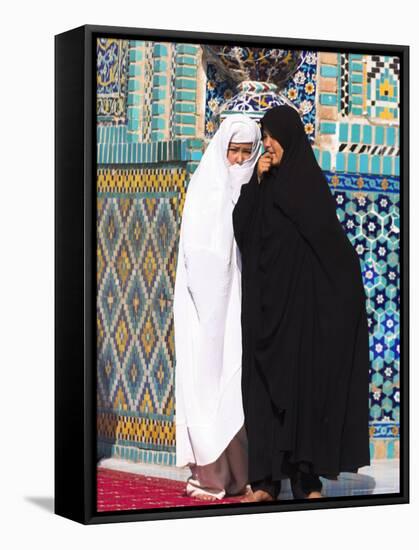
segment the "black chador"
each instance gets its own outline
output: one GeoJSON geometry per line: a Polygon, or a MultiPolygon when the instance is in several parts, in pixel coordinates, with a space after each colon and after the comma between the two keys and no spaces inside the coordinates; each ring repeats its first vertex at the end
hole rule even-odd
{"type": "Polygon", "coordinates": [[[286,105],[269,110],[262,120],[262,126],[285,150],[278,166],[272,166],[258,184],[256,168],[249,183],[244,185],[233,213],[234,232],[242,259],[242,332],[243,338],[242,393],[249,447],[249,481],[254,488],[289,477],[293,479],[318,479],[318,475],[334,480],[340,472],[356,472],[359,467],[370,464],[368,419],[369,349],[365,296],[359,260],[336,215],[335,202],[324,175],[318,165],[297,111],[286,105]]]}

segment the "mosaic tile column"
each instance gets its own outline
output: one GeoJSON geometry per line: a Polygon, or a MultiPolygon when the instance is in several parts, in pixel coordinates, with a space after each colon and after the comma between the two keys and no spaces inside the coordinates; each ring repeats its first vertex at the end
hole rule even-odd
{"type": "MultiPolygon", "coordinates": [[[[107,78],[107,85],[102,87],[98,96],[97,157],[97,281],[98,285],[97,306],[97,413],[98,457],[111,456],[136,461],[173,465],[175,457],[174,394],[175,349],[172,306],[180,222],[188,181],[202,154],[203,141],[183,132],[175,133],[176,126],[191,121],[175,120],[175,105],[191,104],[191,96],[176,97],[176,77],[194,79],[192,73],[183,70],[176,76],[176,44],[133,41],[122,43],[103,40],[97,47],[104,50],[97,67],[107,78]],[[102,105],[115,105],[115,111],[101,119],[102,105]],[[116,106],[124,115],[123,120],[116,106]]],[[[199,49],[195,48],[179,48],[180,66],[195,67],[199,49]]],[[[193,99],[193,115],[196,122],[196,93],[193,99]]]]}
{"type": "Polygon", "coordinates": [[[127,100],[128,104],[127,117],[127,133],[128,141],[150,141],[152,133],[151,130],[151,110],[152,88],[153,69],[152,56],[153,43],[142,41],[130,41],[129,52],[129,68],[128,91],[127,100]]]}
{"type": "Polygon", "coordinates": [[[339,172],[362,173],[391,176],[399,176],[398,79],[399,72],[397,58],[389,58],[356,54],[343,54],[321,53],[319,57],[319,133],[317,137],[315,151],[320,165],[323,169],[339,172]]]}
{"type": "Polygon", "coordinates": [[[197,135],[197,68],[198,46],[186,44],[176,44],[175,93],[174,111],[175,113],[175,135],[178,137],[189,137],[197,135]]]}
{"type": "Polygon", "coordinates": [[[336,200],[338,217],[359,256],[367,298],[367,308],[370,336],[370,448],[372,458],[393,458],[399,456],[399,316],[399,236],[400,230],[399,203],[400,183],[399,179],[398,76],[398,59],[356,54],[319,53],[318,70],[318,130],[314,149],[318,162],[324,171],[336,200]]]}

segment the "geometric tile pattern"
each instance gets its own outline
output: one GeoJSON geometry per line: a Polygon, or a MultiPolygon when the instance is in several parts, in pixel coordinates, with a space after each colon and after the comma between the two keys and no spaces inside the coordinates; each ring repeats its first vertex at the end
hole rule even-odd
{"type": "Polygon", "coordinates": [[[339,106],[341,114],[345,117],[349,115],[349,54],[343,52],[340,56],[340,69],[339,92],[339,106]]]}
{"type": "Polygon", "coordinates": [[[326,54],[321,54],[320,59],[321,63],[320,70],[322,87],[319,96],[320,110],[320,125],[321,140],[317,140],[316,145],[319,149],[319,163],[323,169],[358,174],[378,174],[388,176],[400,176],[399,126],[399,59],[394,57],[354,54],[326,54]]]}
{"type": "MultiPolygon", "coordinates": [[[[301,55],[303,62],[289,80],[281,91],[302,113],[302,118],[306,132],[310,140],[314,140],[315,134],[315,119],[316,107],[315,103],[317,72],[317,52],[303,51],[301,55]]],[[[215,65],[208,63],[207,68],[206,102],[205,119],[205,138],[211,138],[219,127],[219,111],[222,105],[233,98],[236,92],[234,83],[227,80],[220,74],[215,65]]],[[[251,104],[251,109],[255,111],[264,111],[271,106],[267,103],[256,104],[256,98],[251,104]]]]}
{"type": "Polygon", "coordinates": [[[172,306],[176,267],[179,223],[185,192],[186,172],[182,167],[170,169],[98,169],[97,182],[97,260],[97,338],[97,368],[98,444],[147,449],[162,453],[173,452],[175,443],[174,426],[174,332],[172,306]]]}
{"type": "Polygon", "coordinates": [[[368,114],[371,118],[398,122],[399,118],[399,106],[400,61],[398,57],[373,56],[367,56],[367,87],[368,93],[367,108],[368,114]]]}
{"type": "Polygon", "coordinates": [[[112,124],[125,124],[126,120],[127,69],[128,65],[128,59],[127,55],[128,47],[128,41],[126,40],[99,38],[97,42],[97,121],[112,124]]]}
{"type": "Polygon", "coordinates": [[[313,141],[315,137],[316,105],[315,101],[317,85],[317,52],[309,51],[302,51],[302,57],[304,60],[298,70],[291,78],[288,82],[283,92],[302,113],[302,121],[304,125],[306,133],[310,140],[313,141]]]}
{"type": "MultiPolygon", "coordinates": [[[[370,341],[370,421],[395,422],[392,428],[396,428],[396,433],[386,430],[386,437],[398,435],[400,391],[399,370],[400,345],[399,330],[400,293],[399,248],[400,240],[399,193],[377,193],[340,190],[332,189],[336,201],[337,215],[360,259],[361,268],[367,299],[367,311],[370,341]]],[[[377,436],[379,432],[375,432],[371,434],[377,436]]]]}

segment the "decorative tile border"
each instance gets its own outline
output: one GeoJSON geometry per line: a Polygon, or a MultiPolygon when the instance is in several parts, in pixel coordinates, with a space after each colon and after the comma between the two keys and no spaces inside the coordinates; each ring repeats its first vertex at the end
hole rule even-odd
{"type": "Polygon", "coordinates": [[[128,41],[117,39],[99,38],[96,45],[97,63],[97,115],[98,121],[105,123],[120,124],[125,124],[127,115],[127,89],[128,41]]]}
{"type": "Polygon", "coordinates": [[[97,446],[97,453],[98,459],[105,458],[119,458],[139,463],[154,464],[162,466],[176,466],[176,456],[175,452],[163,452],[141,449],[133,447],[127,447],[116,443],[100,441],[97,446]]]}
{"type": "Polygon", "coordinates": [[[314,145],[313,150],[317,160],[322,170],[340,173],[362,174],[374,176],[386,176],[387,179],[396,178],[400,175],[400,157],[393,155],[372,154],[376,150],[372,148],[367,152],[361,152],[362,146],[355,146],[354,151],[345,152],[321,148],[314,145]]]}
{"type": "Polygon", "coordinates": [[[115,164],[145,164],[165,162],[190,161],[198,163],[201,158],[204,145],[202,140],[193,138],[193,139],[153,142],[131,143],[98,143],[97,148],[97,162],[100,165],[115,164]]]}

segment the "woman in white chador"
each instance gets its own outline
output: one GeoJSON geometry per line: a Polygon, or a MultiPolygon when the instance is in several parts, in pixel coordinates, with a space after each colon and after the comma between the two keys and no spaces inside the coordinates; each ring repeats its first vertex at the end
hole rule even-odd
{"type": "Polygon", "coordinates": [[[240,256],[233,236],[232,212],[239,195],[241,186],[249,181],[260,153],[261,134],[256,122],[244,115],[239,114],[226,117],[210,142],[189,184],[184,207],[180,235],[174,301],[176,363],[175,380],[176,414],[176,465],[180,467],[189,465],[192,474],[186,485],[186,495],[204,499],[220,499],[227,495],[245,493],[247,480],[247,440],[245,432],[241,390],[241,362],[242,356],[241,319],[240,256]]]}

